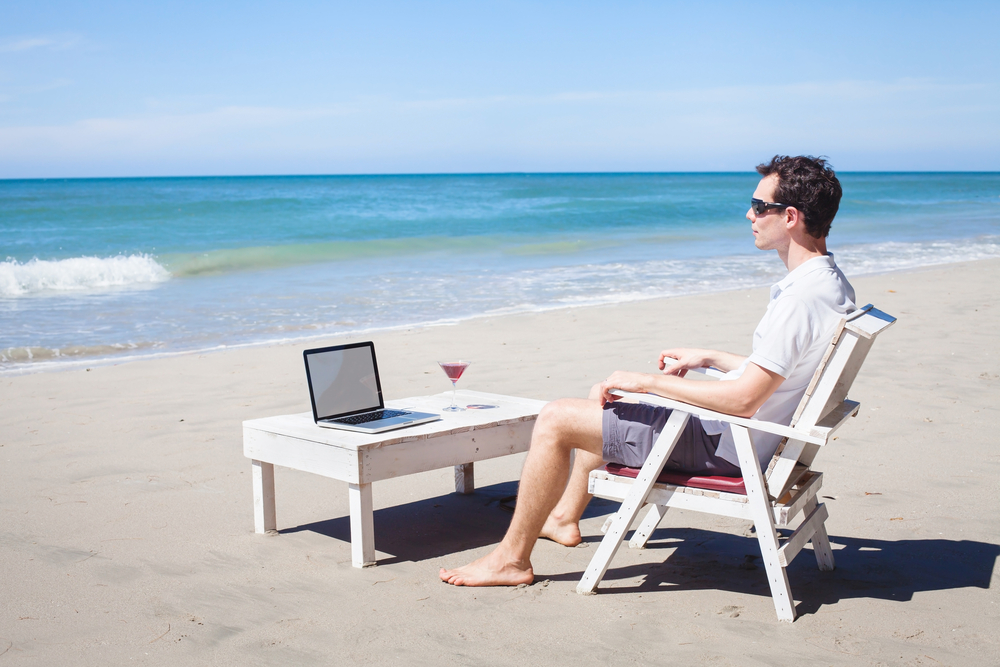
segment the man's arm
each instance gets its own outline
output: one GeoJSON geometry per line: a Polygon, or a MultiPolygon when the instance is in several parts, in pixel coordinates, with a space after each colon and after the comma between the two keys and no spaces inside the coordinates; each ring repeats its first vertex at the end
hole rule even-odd
{"type": "Polygon", "coordinates": [[[731,353],[714,350],[687,348],[673,348],[661,352],[658,363],[659,369],[664,370],[667,364],[664,359],[672,359],[677,361],[664,372],[669,375],[685,376],[689,369],[713,367],[726,372],[739,368],[747,357],[731,353]]]}
{"type": "Polygon", "coordinates": [[[751,362],[738,379],[714,382],[689,380],[673,375],[656,375],[617,371],[601,384],[601,404],[617,400],[618,396],[608,393],[613,389],[635,392],[656,394],[734,416],[751,418],[760,407],[777,389],[785,378],[751,362]]]}

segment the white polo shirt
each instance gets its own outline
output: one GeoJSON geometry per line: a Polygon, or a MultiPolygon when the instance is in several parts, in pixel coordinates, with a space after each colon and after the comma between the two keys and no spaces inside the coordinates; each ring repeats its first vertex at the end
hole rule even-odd
{"type": "MultiPolygon", "coordinates": [[[[772,287],[767,311],[754,332],[752,353],[739,368],[729,372],[720,381],[737,379],[751,362],[786,379],[758,410],[753,419],[788,425],[832,338],[835,328],[843,317],[856,309],[854,289],[834,262],[833,253],[806,261],[772,287]]],[[[717,451],[718,456],[738,466],[738,459],[732,434],[727,424],[721,421],[701,421],[707,434],[722,434],[717,451]]],[[[782,437],[760,431],[751,432],[762,470],[768,465],[782,437]]]]}

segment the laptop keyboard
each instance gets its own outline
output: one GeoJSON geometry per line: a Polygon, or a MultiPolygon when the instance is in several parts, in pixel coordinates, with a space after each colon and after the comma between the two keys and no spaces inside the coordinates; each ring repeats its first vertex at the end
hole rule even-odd
{"type": "Polygon", "coordinates": [[[408,411],[399,410],[385,409],[368,413],[340,418],[330,421],[334,422],[355,425],[402,416],[408,414],[408,411]]]}

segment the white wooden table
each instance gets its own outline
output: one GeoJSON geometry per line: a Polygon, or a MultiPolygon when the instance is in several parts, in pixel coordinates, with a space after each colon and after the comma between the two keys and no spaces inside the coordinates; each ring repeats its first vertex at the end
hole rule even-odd
{"type": "Polygon", "coordinates": [[[388,408],[407,408],[441,414],[442,420],[378,434],[366,434],[318,427],[310,412],[243,421],[244,455],[252,460],[255,532],[276,531],[274,464],[321,475],[349,483],[349,495],[352,557],[354,567],[375,565],[372,492],[372,482],[451,466],[455,467],[456,492],[471,493],[474,489],[474,462],[527,451],[535,419],[545,402],[536,400],[464,390],[457,392],[457,404],[490,404],[497,408],[448,412],[441,412],[451,401],[452,392],[387,402],[388,408]]]}

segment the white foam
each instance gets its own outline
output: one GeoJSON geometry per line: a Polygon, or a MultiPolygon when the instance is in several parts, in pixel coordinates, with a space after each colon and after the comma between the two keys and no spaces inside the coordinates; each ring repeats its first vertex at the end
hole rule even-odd
{"type": "Polygon", "coordinates": [[[48,292],[78,291],[143,284],[164,282],[170,278],[170,273],[146,253],[127,256],[122,255],[104,258],[86,256],[54,261],[34,259],[23,263],[10,259],[0,263],[0,297],[19,297],[48,292]]]}

